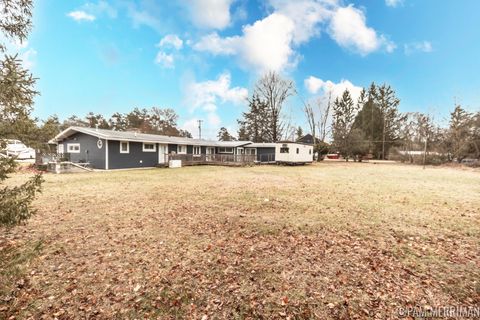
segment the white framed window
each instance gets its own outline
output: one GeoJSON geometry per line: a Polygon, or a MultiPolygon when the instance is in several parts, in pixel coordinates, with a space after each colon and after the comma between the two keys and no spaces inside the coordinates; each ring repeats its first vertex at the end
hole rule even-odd
{"type": "Polygon", "coordinates": [[[252,148],[246,148],[245,150],[245,154],[250,155],[256,155],[256,149],[252,148]]]}
{"type": "Polygon", "coordinates": [[[67,146],[67,152],[70,153],[80,153],[80,143],[68,143],[67,146]]]}
{"type": "Polygon", "coordinates": [[[128,154],[129,152],[129,142],[127,141],[120,141],[120,153],[128,154]]]}
{"type": "Polygon", "coordinates": [[[57,153],[62,154],[64,153],[64,144],[62,143],[60,144],[58,144],[57,147],[57,153]]]}
{"type": "Polygon", "coordinates": [[[199,146],[193,146],[193,155],[196,156],[200,156],[201,152],[201,147],[199,146]]]}
{"type": "Polygon", "coordinates": [[[154,143],[143,143],[143,149],[142,147],[143,152],[156,152],[156,144],[154,143]]]}
{"type": "Polygon", "coordinates": [[[186,154],[187,152],[187,146],[185,145],[178,145],[177,149],[177,153],[180,154],[186,154]]]}
{"type": "Polygon", "coordinates": [[[219,153],[233,153],[233,148],[231,147],[219,147],[219,153]]]}
{"type": "Polygon", "coordinates": [[[244,148],[242,147],[238,147],[237,150],[237,154],[239,155],[244,154],[244,148]]]}
{"type": "Polygon", "coordinates": [[[287,147],[281,147],[280,149],[280,153],[289,153],[289,148],[287,147]]]}

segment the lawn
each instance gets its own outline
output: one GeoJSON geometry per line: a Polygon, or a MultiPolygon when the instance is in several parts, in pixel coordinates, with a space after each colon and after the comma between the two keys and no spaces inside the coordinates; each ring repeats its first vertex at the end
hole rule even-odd
{"type": "MultiPolygon", "coordinates": [[[[34,202],[38,212],[26,226],[17,227],[0,238],[5,260],[18,259],[15,268],[4,262],[0,270],[0,317],[36,318],[147,319],[193,318],[197,319],[292,318],[346,319],[397,318],[398,307],[415,306],[480,305],[480,171],[414,166],[347,163],[323,163],[301,167],[263,166],[236,168],[199,166],[176,169],[157,169],[57,175],[46,174],[43,194],[34,202]]],[[[26,176],[18,174],[11,181],[21,181],[26,176]]]]}

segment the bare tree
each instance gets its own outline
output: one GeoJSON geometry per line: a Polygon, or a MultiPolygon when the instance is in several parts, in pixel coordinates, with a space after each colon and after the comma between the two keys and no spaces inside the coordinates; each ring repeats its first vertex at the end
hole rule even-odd
{"type": "Polygon", "coordinates": [[[288,79],[284,79],[277,73],[272,70],[261,77],[256,84],[254,91],[261,99],[267,103],[270,113],[271,119],[270,128],[272,139],[274,142],[279,140],[282,136],[283,124],[281,120],[282,107],[286,99],[296,93],[294,82],[288,79]]]}

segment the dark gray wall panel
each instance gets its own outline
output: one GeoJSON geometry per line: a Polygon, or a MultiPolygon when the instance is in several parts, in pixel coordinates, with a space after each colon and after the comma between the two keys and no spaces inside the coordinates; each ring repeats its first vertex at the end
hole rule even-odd
{"type": "Polygon", "coordinates": [[[105,140],[101,139],[103,144],[100,150],[97,145],[98,138],[82,133],[75,133],[66,139],[62,142],[64,146],[64,152],[68,154],[67,143],[80,143],[80,153],[70,153],[70,161],[75,162],[89,162],[93,168],[101,169],[105,169],[105,149],[106,145],[105,140]]]}
{"type": "Polygon", "coordinates": [[[274,147],[270,148],[265,147],[263,148],[257,148],[257,161],[264,161],[262,162],[271,161],[275,161],[275,149],[274,147]]]}
{"type": "Polygon", "coordinates": [[[120,141],[109,141],[109,169],[131,168],[150,167],[155,167],[158,163],[158,143],[155,152],[143,152],[143,144],[139,142],[129,142],[129,153],[120,153],[120,141]]]}

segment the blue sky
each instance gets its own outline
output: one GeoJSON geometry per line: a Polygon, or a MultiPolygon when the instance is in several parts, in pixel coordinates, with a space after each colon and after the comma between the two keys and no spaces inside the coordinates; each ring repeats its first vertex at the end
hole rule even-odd
{"type": "MultiPolygon", "coordinates": [[[[454,97],[471,111],[480,110],[480,18],[480,0],[450,0],[373,0],[353,1],[331,0],[269,0],[261,1],[235,0],[133,1],[124,0],[82,1],[37,0],[34,16],[34,27],[27,43],[17,48],[38,80],[38,89],[42,94],[36,101],[34,114],[43,119],[55,113],[62,119],[74,114],[82,116],[91,111],[109,116],[115,112],[126,112],[136,107],[173,107],[180,116],[179,124],[196,135],[195,120],[203,118],[205,135],[213,137],[221,125],[236,131],[236,120],[246,108],[245,97],[251,93],[256,79],[266,70],[275,70],[294,80],[300,94],[307,99],[314,99],[331,90],[335,95],[348,88],[355,93],[373,81],[392,85],[401,101],[400,111],[434,112],[438,121],[445,119],[453,106],[454,97]]],[[[285,116],[295,124],[306,127],[299,98],[291,98],[285,107],[285,116]]]]}

